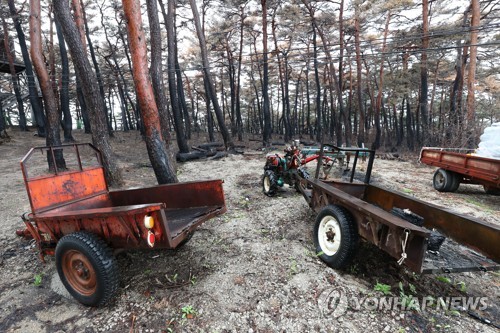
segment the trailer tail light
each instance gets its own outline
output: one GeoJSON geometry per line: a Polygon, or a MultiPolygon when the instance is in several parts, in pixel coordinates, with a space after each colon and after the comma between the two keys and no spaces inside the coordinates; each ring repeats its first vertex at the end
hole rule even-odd
{"type": "Polygon", "coordinates": [[[144,219],[144,224],[147,229],[152,229],[154,226],[154,220],[152,216],[145,216],[144,219]]]}
{"type": "Polygon", "coordinates": [[[154,247],[155,243],[155,237],[154,233],[150,230],[149,232],[148,230],[147,240],[148,244],[150,247],[154,247]]]}

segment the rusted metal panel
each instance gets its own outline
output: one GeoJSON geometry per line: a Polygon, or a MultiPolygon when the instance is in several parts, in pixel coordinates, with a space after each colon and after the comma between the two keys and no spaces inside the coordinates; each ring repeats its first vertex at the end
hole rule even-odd
{"type": "Polygon", "coordinates": [[[210,181],[191,182],[161,185],[147,188],[113,191],[109,192],[112,203],[117,206],[135,204],[140,204],[154,202],[160,202],[164,203],[166,209],[178,209],[194,207],[211,206],[225,206],[225,200],[222,186],[223,180],[208,180],[210,181]]]}
{"type": "Polygon", "coordinates": [[[408,209],[424,218],[424,227],[431,229],[435,228],[447,236],[462,244],[474,249],[493,260],[500,261],[500,227],[496,225],[479,220],[472,217],[462,215],[423,201],[401,194],[377,187],[373,185],[368,185],[365,191],[365,200],[384,208],[386,211],[396,207],[404,209],[408,209]]]}
{"type": "Polygon", "coordinates": [[[46,211],[73,201],[82,199],[96,195],[106,193],[107,189],[104,179],[104,173],[102,168],[95,168],[78,172],[62,173],[56,176],[37,178],[28,180],[26,184],[32,207],[33,212],[39,212],[46,211]]]}
{"type": "Polygon", "coordinates": [[[336,182],[335,187],[325,183],[317,179],[309,179],[309,183],[313,186],[312,197],[310,205],[316,212],[328,204],[336,204],[341,206],[347,208],[356,221],[359,235],[374,244],[396,259],[400,259],[403,252],[401,245],[406,236],[405,231],[409,232],[406,250],[407,258],[403,263],[415,272],[420,272],[424,258],[427,243],[426,240],[431,233],[425,229],[412,224],[391,214],[383,209],[353,196],[343,191],[345,189],[352,192],[355,188],[358,195],[361,187],[370,186],[362,184],[353,187],[352,184],[336,182]]]}
{"type": "Polygon", "coordinates": [[[423,148],[420,155],[420,161],[425,164],[438,167],[458,173],[481,184],[494,186],[500,188],[500,160],[482,157],[476,155],[464,154],[443,150],[427,148],[423,148]]]}
{"type": "Polygon", "coordinates": [[[88,145],[97,157],[97,163],[87,167],[88,160],[82,165],[80,154],[83,145],[71,145],[62,147],[42,147],[33,149],[23,158],[21,165],[29,198],[33,211],[25,219],[26,227],[38,243],[41,255],[52,253],[58,240],[65,235],[84,230],[103,238],[112,248],[148,248],[148,234],[154,234],[154,248],[172,248],[176,246],[198,226],[209,219],[225,212],[226,208],[222,185],[223,181],[218,180],[171,184],[138,189],[109,192],[104,176],[100,155],[94,147],[88,145]],[[27,164],[34,152],[40,150],[42,158],[46,156],[54,158],[53,150],[62,150],[66,147],[71,147],[76,155],[76,160],[71,160],[78,170],[69,171],[56,168],[48,171],[41,166],[36,167],[42,171],[42,176],[29,176],[27,164]],[[145,226],[145,216],[153,218],[155,224],[151,227],[145,226]]]}

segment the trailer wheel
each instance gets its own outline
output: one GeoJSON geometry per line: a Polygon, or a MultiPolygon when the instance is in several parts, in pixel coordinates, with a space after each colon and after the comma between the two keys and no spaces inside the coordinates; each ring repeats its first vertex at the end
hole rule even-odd
{"type": "Polygon", "coordinates": [[[448,191],[450,192],[454,192],[458,189],[463,178],[460,174],[454,172],[450,172],[452,176],[452,182],[448,191]]]}
{"type": "Polygon", "coordinates": [[[451,192],[455,191],[458,187],[460,183],[458,177],[454,173],[440,168],[434,173],[433,180],[433,185],[436,190],[440,192],[451,192]]]}
{"type": "Polygon", "coordinates": [[[271,170],[265,170],[262,181],[262,186],[264,194],[271,197],[275,195],[277,190],[277,176],[275,172],[271,170]]]}
{"type": "Polygon", "coordinates": [[[356,224],[351,215],[345,208],[335,205],[328,205],[321,210],[316,219],[313,237],[315,248],[321,260],[331,267],[336,269],[345,267],[349,263],[356,251],[358,244],[358,234],[356,224]]]}
{"type": "Polygon", "coordinates": [[[483,186],[483,187],[486,193],[492,195],[500,196],[500,189],[495,187],[484,185],[483,186]]]}
{"type": "Polygon", "coordinates": [[[88,232],[76,232],[62,237],[57,245],[55,254],[57,270],[60,278],[66,288],[72,296],[82,304],[90,306],[98,306],[103,305],[112,299],[118,288],[118,269],[116,261],[110,248],[100,239],[96,236],[88,232]]]}

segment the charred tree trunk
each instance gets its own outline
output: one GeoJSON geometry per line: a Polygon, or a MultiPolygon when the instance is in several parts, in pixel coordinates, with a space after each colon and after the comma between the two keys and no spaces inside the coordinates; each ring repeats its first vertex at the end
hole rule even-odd
{"type": "Polygon", "coordinates": [[[167,62],[168,69],[167,70],[168,85],[170,100],[170,104],[172,108],[172,112],[177,143],[180,153],[189,153],[189,147],[186,138],[179,99],[176,82],[175,63],[175,48],[176,41],[174,28],[175,0],[167,0],[167,13],[165,10],[163,2],[160,0],[160,6],[162,11],[167,32],[167,41],[168,45],[167,62]]]}
{"type": "Polygon", "coordinates": [[[10,43],[8,30],[6,21],[2,18],[3,29],[4,39],[4,45],[9,65],[10,72],[17,103],[19,115],[19,127],[21,131],[28,131],[26,119],[22,97],[19,84],[19,79],[16,73],[14,62],[14,58],[11,51],[10,47],[10,43]]]}
{"type": "Polygon", "coordinates": [[[143,70],[148,67],[146,41],[142,23],[140,4],[138,0],[123,0],[123,7],[127,26],[130,49],[133,61],[133,75],[137,93],[141,114],[145,129],[145,139],[149,157],[159,184],[178,182],[171,158],[167,151],[165,143],[162,138],[158,112],[151,83],[148,79],[147,71],[143,70]]]}
{"type": "Polygon", "coordinates": [[[168,112],[167,110],[168,100],[165,93],[165,89],[163,80],[162,59],[162,41],[160,31],[160,25],[158,15],[157,0],[146,0],[150,34],[151,62],[150,73],[156,104],[158,109],[163,138],[168,146],[170,142],[169,121],[168,112]]]}
{"type": "MultiPolygon", "coordinates": [[[[57,107],[57,102],[54,93],[49,75],[42,52],[41,31],[41,15],[40,0],[30,0],[30,18],[29,22],[30,30],[30,52],[41,89],[47,116],[46,139],[47,146],[57,146],[61,145],[59,126],[59,117],[57,107]]],[[[56,166],[61,169],[65,169],[65,162],[62,155],[62,152],[58,150],[56,154],[56,166]]],[[[48,156],[49,168],[53,169],[52,159],[48,156]]]]}
{"type": "MultiPolygon", "coordinates": [[[[98,82],[99,87],[99,91],[101,95],[103,100],[105,100],[105,93],[100,68],[96,56],[92,40],[90,37],[90,33],[86,16],[85,8],[83,7],[83,3],[79,3],[81,4],[81,12],[82,14],[85,33],[86,40],[88,44],[89,49],[93,65],[96,75],[98,82]]],[[[111,120],[108,114],[108,108],[106,103],[104,103],[104,111],[106,115],[107,122],[108,128],[108,132],[111,137],[113,137],[113,130],[111,124],[111,120]]]]}
{"type": "Polygon", "coordinates": [[[321,91],[319,75],[319,70],[317,46],[316,37],[316,29],[313,24],[313,46],[314,66],[314,70],[316,89],[316,122],[315,126],[316,132],[316,141],[321,143],[322,139],[322,128],[321,105],[321,91]]]}
{"type": "Polygon", "coordinates": [[[116,163],[115,157],[113,153],[109,142],[108,129],[104,109],[104,101],[99,91],[96,75],[87,57],[86,51],[83,43],[84,39],[71,16],[68,2],[64,0],[54,0],[54,10],[56,17],[60,24],[72,58],[76,74],[81,84],[82,92],[89,111],[92,130],[92,139],[93,143],[101,152],[103,159],[103,164],[107,181],[111,184],[120,184],[122,180],[121,172],[116,163]]]}
{"type": "Polygon", "coordinates": [[[376,101],[375,110],[375,120],[376,136],[371,148],[375,150],[379,148],[381,144],[381,132],[380,117],[382,106],[382,98],[384,83],[384,63],[385,59],[384,54],[386,51],[386,44],[389,27],[391,16],[391,12],[389,9],[387,16],[385,26],[383,39],[382,52],[379,74],[378,92],[376,101]]]}
{"type": "Polygon", "coordinates": [[[206,80],[207,89],[208,96],[212,101],[212,102],[217,120],[226,148],[230,150],[234,149],[234,145],[228,130],[225,124],[225,120],[221,109],[219,105],[215,88],[210,71],[210,64],[208,60],[207,48],[203,31],[201,27],[199,14],[195,0],[190,0],[190,4],[192,9],[195,27],[200,45],[201,56],[202,58],[204,79],[206,80]]]}
{"type": "Polygon", "coordinates": [[[420,113],[422,125],[422,144],[425,145],[428,139],[429,131],[428,106],[428,80],[427,57],[427,53],[426,51],[429,46],[429,7],[428,0],[422,0],[423,14],[422,18],[423,22],[423,26],[422,49],[420,69],[421,84],[420,91],[420,113]]]}
{"type": "Polygon", "coordinates": [[[365,142],[365,112],[363,108],[362,87],[362,65],[361,61],[360,38],[360,12],[359,6],[355,5],[355,42],[356,64],[356,91],[359,119],[359,123],[357,139],[357,144],[360,148],[365,142]]]}
{"type": "Polygon", "coordinates": [[[39,137],[45,137],[45,118],[42,105],[38,93],[37,86],[35,80],[31,61],[29,56],[29,52],[27,47],[24,33],[21,26],[17,11],[14,4],[14,0],[8,0],[9,9],[16,30],[25,68],[28,84],[30,103],[34,113],[37,126],[37,132],[39,137]]]}
{"type": "Polygon", "coordinates": [[[263,79],[262,90],[263,106],[262,106],[264,126],[263,133],[263,142],[264,146],[269,146],[271,138],[271,117],[269,96],[268,92],[269,86],[269,77],[268,54],[268,49],[267,42],[268,44],[267,21],[267,0],[261,0],[262,14],[263,38],[263,79]]]}
{"type": "Polygon", "coordinates": [[[56,18],[55,23],[59,46],[61,62],[61,79],[60,102],[62,121],[61,121],[63,130],[64,138],[64,142],[71,142],[75,141],[72,135],[72,121],[70,109],[69,86],[69,62],[64,38],[60,24],[56,18]]]}
{"type": "Polygon", "coordinates": [[[467,129],[469,137],[468,144],[471,149],[476,146],[476,141],[474,132],[475,128],[474,119],[475,121],[475,86],[474,88],[476,71],[477,55],[478,29],[480,21],[480,7],[479,0],[471,0],[471,22],[470,55],[467,83],[467,90],[468,92],[466,106],[467,104],[467,129]]]}
{"type": "Polygon", "coordinates": [[[240,7],[240,39],[238,55],[238,68],[237,72],[236,95],[235,97],[236,101],[235,109],[236,107],[236,120],[238,136],[238,140],[241,141],[243,140],[243,123],[241,113],[240,93],[241,89],[241,80],[242,60],[243,48],[244,26],[244,20],[246,16],[244,12],[245,6],[240,7]]]}

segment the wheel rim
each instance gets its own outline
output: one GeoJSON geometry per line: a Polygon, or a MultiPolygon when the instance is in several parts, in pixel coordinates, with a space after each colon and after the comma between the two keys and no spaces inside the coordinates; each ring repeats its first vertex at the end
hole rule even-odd
{"type": "Polygon", "coordinates": [[[62,263],[62,270],[67,281],[75,291],[85,296],[89,296],[95,293],[97,286],[97,279],[95,270],[87,257],[77,250],[70,250],[63,254],[62,263]]]}
{"type": "Polygon", "coordinates": [[[318,238],[320,247],[322,252],[327,255],[331,256],[337,253],[339,249],[341,242],[341,234],[340,225],[338,221],[332,216],[325,216],[321,221],[318,230],[318,238]]]}
{"type": "Polygon", "coordinates": [[[266,193],[270,191],[271,185],[271,184],[270,180],[268,176],[265,176],[264,179],[263,184],[264,190],[266,193]]]}
{"type": "Polygon", "coordinates": [[[436,175],[435,180],[437,185],[441,186],[440,187],[444,186],[445,181],[445,177],[444,176],[441,172],[438,172],[436,175]]]}

